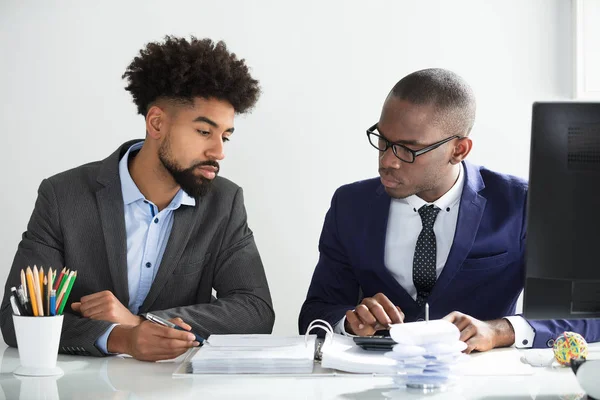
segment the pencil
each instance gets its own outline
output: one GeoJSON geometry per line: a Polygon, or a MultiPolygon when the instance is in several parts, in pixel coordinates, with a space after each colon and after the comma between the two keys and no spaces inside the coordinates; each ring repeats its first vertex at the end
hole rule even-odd
{"type": "Polygon", "coordinates": [[[51,292],[53,285],[54,273],[53,275],[53,270],[50,266],[48,273],[48,278],[47,297],[47,310],[46,315],[50,315],[49,312],[50,308],[49,301],[51,292]]]}
{"type": "Polygon", "coordinates": [[[33,316],[38,316],[37,305],[34,285],[33,283],[34,279],[31,267],[28,266],[26,272],[27,283],[29,291],[29,298],[31,305],[33,313],[33,316]]]}
{"type": "Polygon", "coordinates": [[[48,280],[49,289],[51,289],[53,285],[53,271],[51,267],[50,267],[47,274],[48,280]]]}
{"type": "Polygon", "coordinates": [[[68,287],[64,296],[61,302],[59,310],[58,315],[62,315],[64,309],[67,303],[68,299],[69,296],[75,281],[77,277],[77,272],[75,271],[70,280],[68,284],[68,287]]]}
{"type": "Polygon", "coordinates": [[[64,276],[66,268],[67,267],[63,267],[63,268],[60,274],[57,279],[54,280],[54,284],[53,288],[56,292],[58,289],[58,285],[59,287],[60,282],[64,276]]]}
{"type": "Polygon", "coordinates": [[[66,269],[61,281],[60,281],[57,292],[58,293],[60,294],[62,291],[63,287],[65,284],[67,280],[70,275],[70,273],[69,269],[66,269]]]}
{"type": "MultiPolygon", "coordinates": [[[[40,292],[42,296],[42,301],[44,297],[43,287],[44,279],[44,271],[43,267],[40,267],[39,272],[39,278],[40,292]]],[[[44,308],[43,306],[42,308],[44,308]]]]}
{"type": "Polygon", "coordinates": [[[63,278],[63,283],[61,283],[61,289],[56,300],[57,314],[58,315],[59,314],[58,310],[59,310],[62,303],[62,300],[65,294],[71,280],[74,272],[72,270],[67,277],[63,278]]]}
{"type": "Polygon", "coordinates": [[[34,280],[33,278],[34,291],[36,298],[36,302],[38,314],[38,316],[44,316],[41,289],[42,289],[39,284],[39,273],[37,268],[34,264],[33,275],[34,280]]]}
{"type": "Polygon", "coordinates": [[[25,276],[25,272],[23,268],[21,271],[20,277],[21,275],[21,284],[25,295],[25,299],[27,299],[27,284],[25,276]]]}

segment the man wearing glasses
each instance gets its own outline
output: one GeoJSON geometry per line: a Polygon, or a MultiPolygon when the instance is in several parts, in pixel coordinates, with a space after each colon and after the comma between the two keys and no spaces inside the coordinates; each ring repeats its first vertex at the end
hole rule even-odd
{"type": "Polygon", "coordinates": [[[514,344],[519,347],[547,347],[564,330],[580,332],[589,341],[600,340],[600,334],[584,321],[528,321],[514,314],[517,300],[523,288],[526,229],[525,218],[527,183],[522,179],[497,173],[464,161],[473,147],[469,135],[475,120],[475,97],[469,85],[455,73],[441,69],[429,69],[411,73],[396,84],[386,99],[378,122],[367,130],[368,141],[378,152],[380,177],[343,186],[336,191],[326,216],[319,244],[320,256],[299,319],[299,327],[302,334],[313,319],[324,319],[333,325],[337,333],[367,336],[394,323],[424,320],[427,303],[432,319],[447,318],[461,330],[460,339],[468,344],[466,352],[487,350],[514,344]]]}

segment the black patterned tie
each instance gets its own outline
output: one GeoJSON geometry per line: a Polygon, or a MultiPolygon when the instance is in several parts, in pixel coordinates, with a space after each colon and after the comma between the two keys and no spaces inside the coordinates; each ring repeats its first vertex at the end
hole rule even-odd
{"type": "Polygon", "coordinates": [[[422,229],[417,241],[413,261],[413,281],[417,291],[417,295],[416,302],[420,307],[424,306],[436,281],[436,240],[433,228],[435,220],[440,209],[433,205],[425,205],[418,210],[422,221],[422,229]]]}

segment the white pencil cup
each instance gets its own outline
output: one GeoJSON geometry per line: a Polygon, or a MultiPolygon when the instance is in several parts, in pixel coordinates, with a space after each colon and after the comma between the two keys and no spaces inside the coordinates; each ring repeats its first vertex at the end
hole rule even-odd
{"type": "Polygon", "coordinates": [[[13,315],[13,320],[17,343],[20,362],[20,367],[15,370],[13,374],[28,376],[51,376],[63,374],[63,370],[56,366],[63,319],[63,315],[39,317],[13,315]]]}

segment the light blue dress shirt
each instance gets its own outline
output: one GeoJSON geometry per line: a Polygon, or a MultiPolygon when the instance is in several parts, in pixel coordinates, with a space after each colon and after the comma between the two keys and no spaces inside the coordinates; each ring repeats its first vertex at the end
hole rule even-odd
{"type": "MultiPolygon", "coordinates": [[[[174,211],[183,205],[190,206],[195,206],[195,199],[180,189],[167,207],[160,211],[156,205],[144,197],[131,177],[128,167],[129,154],[142,148],[143,141],[131,146],[119,162],[119,170],[124,206],[124,213],[127,242],[127,271],[129,295],[128,309],[136,316],[149,291],[160,265],[173,224],[174,211]]],[[[108,337],[117,324],[113,324],[102,336],[97,339],[96,346],[108,355],[107,344],[108,337]]]]}

